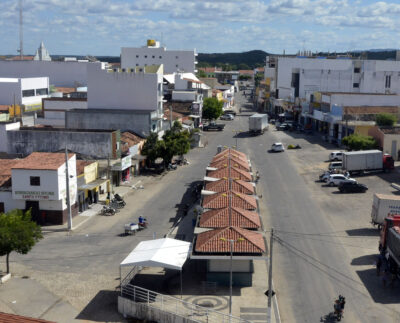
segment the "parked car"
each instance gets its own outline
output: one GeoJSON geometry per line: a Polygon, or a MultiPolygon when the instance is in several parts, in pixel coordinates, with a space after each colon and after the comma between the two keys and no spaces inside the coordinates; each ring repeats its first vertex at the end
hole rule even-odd
{"type": "Polygon", "coordinates": [[[220,119],[223,120],[234,120],[234,115],[230,114],[225,114],[221,116],[220,119]]]}
{"type": "Polygon", "coordinates": [[[276,120],[274,119],[270,119],[269,122],[271,124],[275,124],[276,120]]]}
{"type": "Polygon", "coordinates": [[[224,110],[224,114],[233,114],[231,115],[236,116],[236,112],[233,110],[224,110]]]}
{"type": "Polygon", "coordinates": [[[329,171],[329,170],[324,172],[319,176],[319,180],[325,182],[327,182],[330,176],[330,175],[337,174],[343,174],[346,178],[350,177],[350,174],[347,172],[343,172],[339,170],[333,170],[329,171]]]}
{"type": "Polygon", "coordinates": [[[280,124],[278,127],[277,125],[277,130],[289,130],[291,127],[291,125],[287,123],[284,123],[280,124]]]}
{"type": "Polygon", "coordinates": [[[365,184],[350,182],[343,182],[339,184],[338,188],[341,193],[365,193],[368,189],[368,188],[365,184]]]}
{"type": "Polygon", "coordinates": [[[278,143],[274,143],[271,147],[271,151],[274,152],[282,152],[284,151],[284,147],[282,143],[276,142],[278,143]]]}
{"type": "Polygon", "coordinates": [[[344,176],[346,175],[340,174],[332,174],[331,176],[330,174],[328,181],[327,179],[327,184],[330,186],[336,186],[342,183],[347,182],[357,183],[357,181],[355,179],[344,176]]]}
{"type": "Polygon", "coordinates": [[[342,161],[343,156],[343,152],[341,151],[333,151],[335,152],[331,152],[329,156],[329,160],[332,161],[342,161]]]}
{"type": "Polygon", "coordinates": [[[226,124],[218,124],[213,121],[212,121],[207,125],[203,126],[203,131],[209,131],[213,130],[222,131],[224,129],[225,125],[226,124]]]}
{"type": "Polygon", "coordinates": [[[328,167],[329,170],[338,169],[342,169],[343,165],[341,161],[334,161],[336,162],[331,162],[328,167]]]}

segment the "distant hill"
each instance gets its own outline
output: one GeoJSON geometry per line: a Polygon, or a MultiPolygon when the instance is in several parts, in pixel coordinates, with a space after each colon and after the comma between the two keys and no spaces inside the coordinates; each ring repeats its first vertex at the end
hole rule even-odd
{"type": "Polygon", "coordinates": [[[256,67],[263,66],[265,65],[265,60],[268,53],[264,51],[260,50],[253,50],[248,52],[236,53],[213,53],[207,54],[203,53],[199,53],[197,58],[199,63],[197,67],[213,66],[217,66],[228,65],[235,66],[239,69],[252,69],[256,67]]]}

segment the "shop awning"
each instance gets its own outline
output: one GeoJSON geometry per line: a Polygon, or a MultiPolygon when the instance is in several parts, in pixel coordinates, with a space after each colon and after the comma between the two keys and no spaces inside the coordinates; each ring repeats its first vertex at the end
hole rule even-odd
{"type": "Polygon", "coordinates": [[[160,267],[177,270],[181,270],[190,252],[191,247],[191,243],[179,240],[168,238],[162,238],[164,239],[159,239],[140,242],[134,250],[121,262],[120,266],[132,266],[155,267],[160,267]]]}
{"type": "Polygon", "coordinates": [[[78,187],[78,190],[92,190],[108,181],[108,179],[98,179],[96,180],[86,184],[84,184],[78,187]]]}

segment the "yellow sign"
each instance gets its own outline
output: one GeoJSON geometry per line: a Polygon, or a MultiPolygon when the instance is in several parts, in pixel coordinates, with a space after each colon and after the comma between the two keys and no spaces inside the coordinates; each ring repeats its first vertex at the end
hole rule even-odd
{"type": "Polygon", "coordinates": [[[147,46],[155,46],[156,44],[155,40],[153,39],[148,39],[147,42],[147,46]]]}

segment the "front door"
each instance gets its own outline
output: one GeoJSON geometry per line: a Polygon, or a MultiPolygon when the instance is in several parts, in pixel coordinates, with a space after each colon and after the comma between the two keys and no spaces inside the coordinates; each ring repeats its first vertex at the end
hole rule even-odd
{"type": "Polygon", "coordinates": [[[32,220],[38,223],[42,223],[42,220],[40,216],[39,203],[39,201],[26,201],[26,205],[25,209],[26,211],[31,210],[31,216],[32,220]]]}

